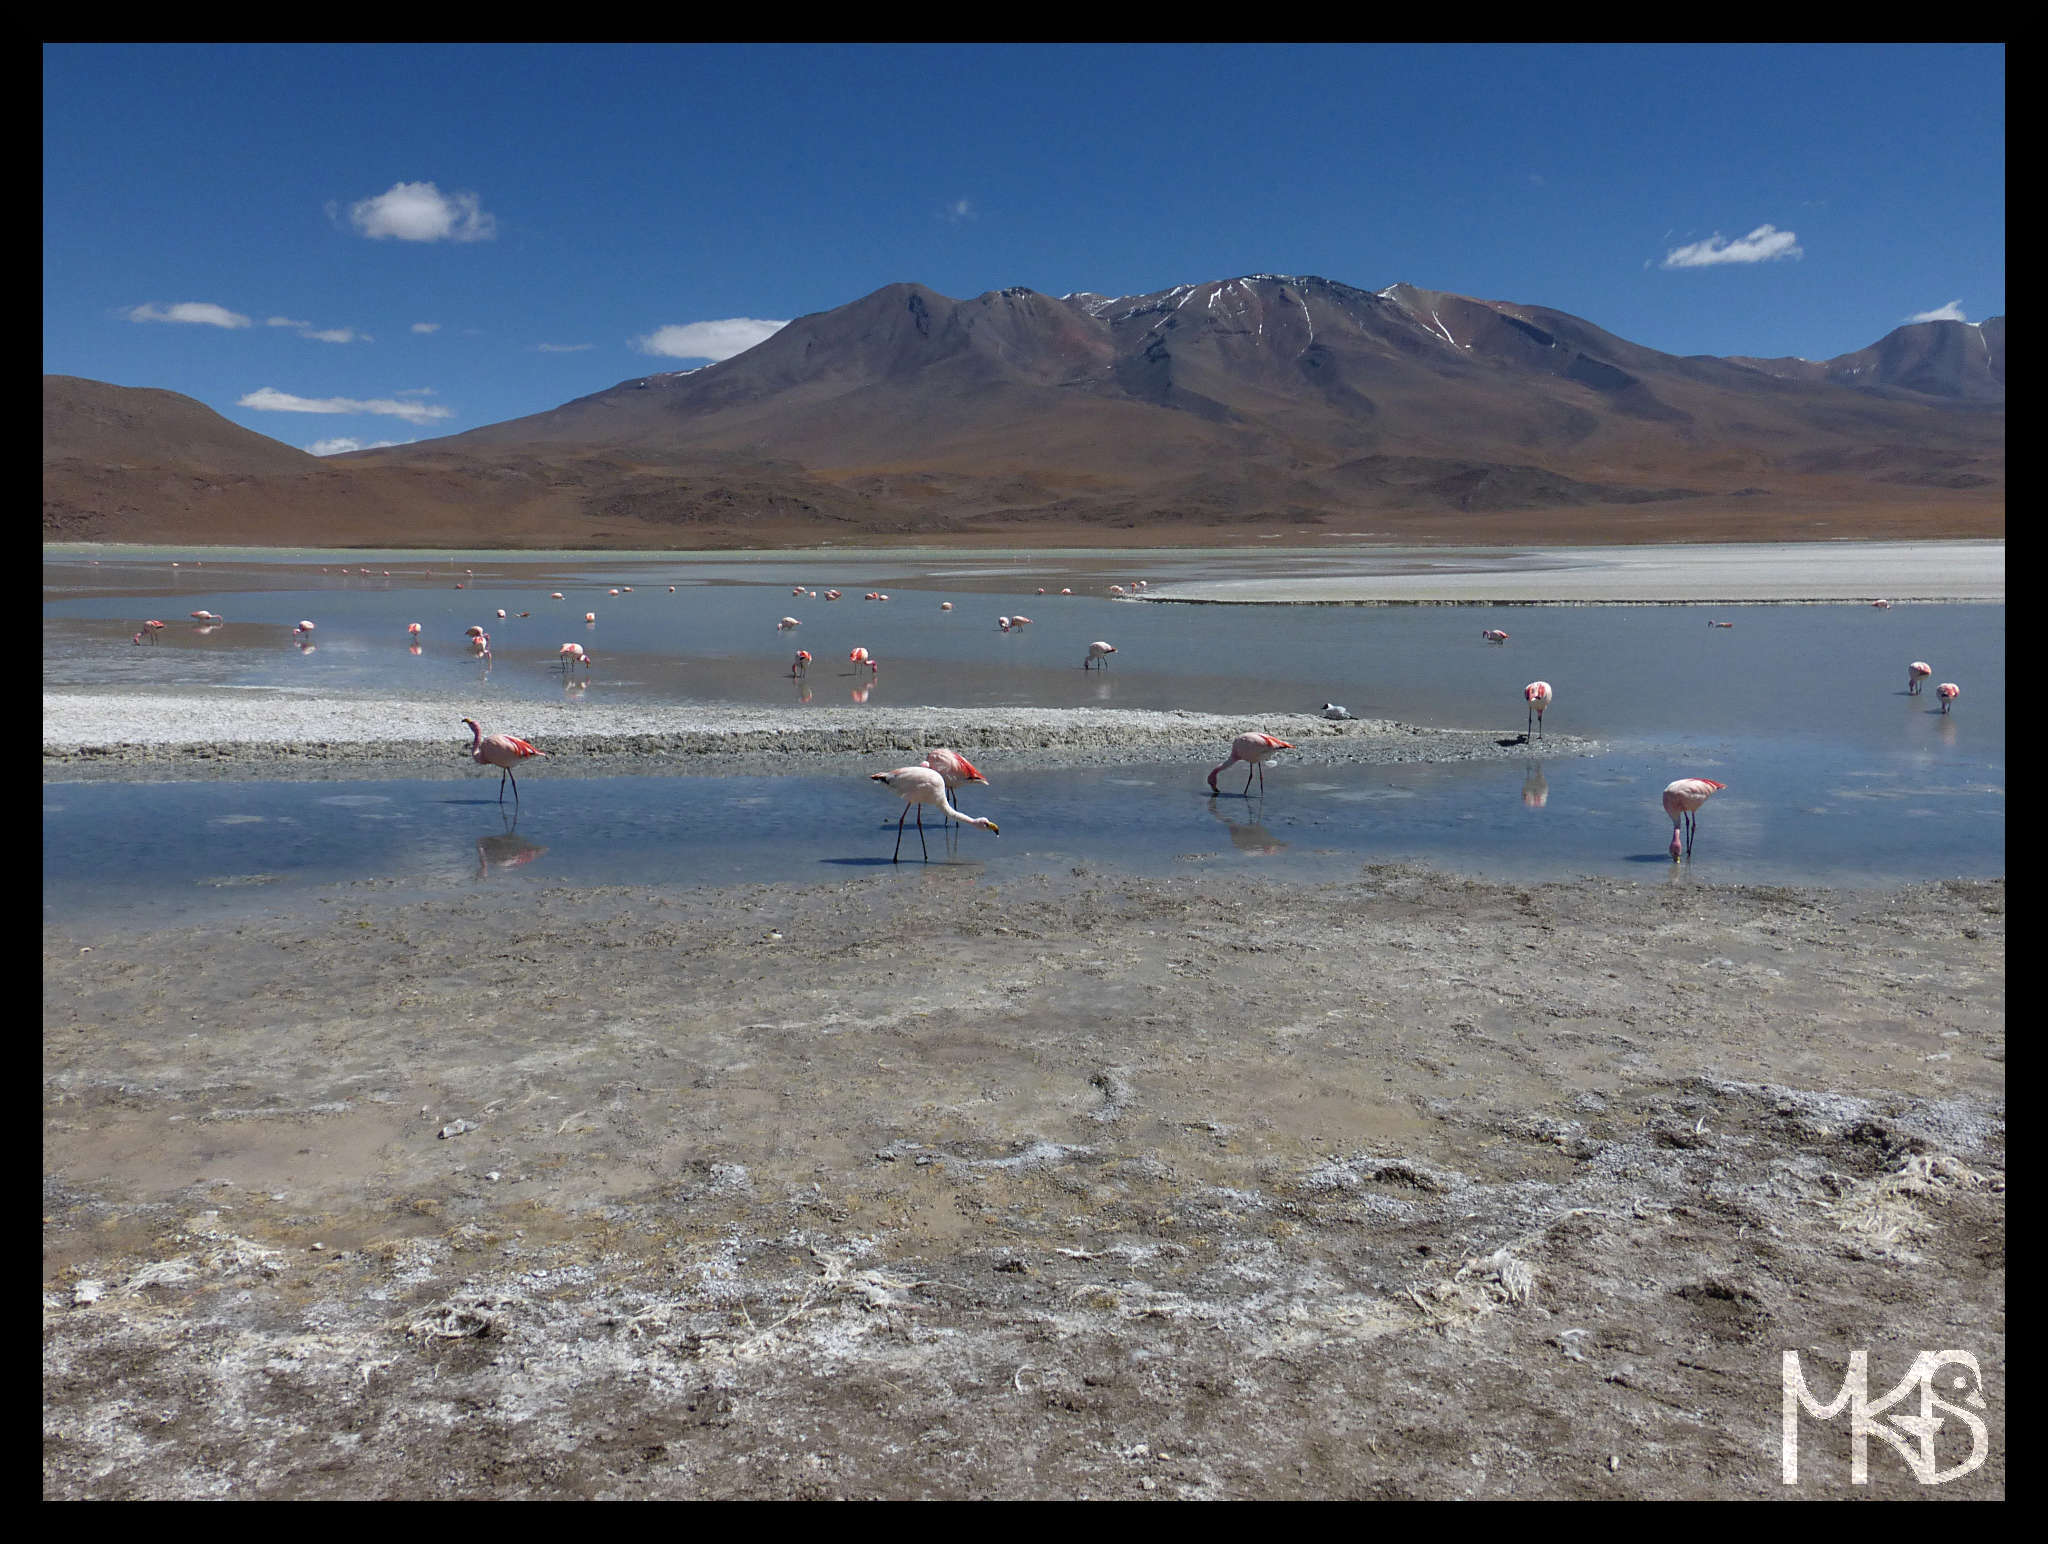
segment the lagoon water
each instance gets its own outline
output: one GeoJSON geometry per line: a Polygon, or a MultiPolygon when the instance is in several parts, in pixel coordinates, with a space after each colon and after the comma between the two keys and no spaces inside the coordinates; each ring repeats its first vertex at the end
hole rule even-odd
{"type": "MultiPolygon", "coordinates": [[[[1300,573],[1304,559],[1273,554],[794,554],[769,556],[347,555],[282,552],[180,562],[148,554],[45,557],[44,690],[466,697],[487,727],[519,734],[522,703],[684,704],[1183,708],[1245,717],[1344,703],[1357,717],[1511,732],[1523,729],[1522,685],[1540,677],[1556,688],[1548,725],[1607,743],[1605,755],[1449,766],[1270,765],[1265,797],[1237,798],[1241,768],[1210,798],[1202,763],[1053,770],[1006,757],[963,802],[1003,823],[1002,837],[927,829],[935,883],[1129,871],[1351,873],[1361,861],[1412,859],[1494,877],[1853,884],[2004,873],[2004,607],[2000,605],[1220,606],[1113,600],[1110,582],[1300,573]],[[1690,774],[1730,785],[1703,809],[1695,862],[1674,872],[1657,794],[1670,779],[1690,774]],[[582,642],[598,660],[586,683],[554,668],[563,641],[582,642]],[[462,643],[471,622],[494,637],[488,673],[462,643]],[[1079,668],[1092,639],[1118,646],[1108,671],[1079,668]],[[1907,662],[1934,664],[1926,693],[1905,695],[1907,662]],[[170,623],[155,646],[128,642],[145,617],[170,623]],[[1932,684],[1962,684],[1953,713],[1940,715],[1932,684]],[[846,663],[856,644],[883,662],[878,676],[846,663]],[[786,674],[797,647],[816,656],[803,683],[786,674]],[[311,651],[290,635],[300,617],[317,621],[311,651]],[[201,608],[229,619],[209,632],[186,619],[201,608]],[[1022,612],[1033,622],[1003,634],[994,619],[1022,612]]],[[[545,761],[525,773],[515,822],[498,808],[495,772],[460,781],[46,783],[44,797],[45,915],[258,908],[335,881],[421,885],[791,882],[886,870],[901,802],[857,776],[553,778],[545,761]]],[[[450,723],[451,762],[467,734],[450,723]]]]}

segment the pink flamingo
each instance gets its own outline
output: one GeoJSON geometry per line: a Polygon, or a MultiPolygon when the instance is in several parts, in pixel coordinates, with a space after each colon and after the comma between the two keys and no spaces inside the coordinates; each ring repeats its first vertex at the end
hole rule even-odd
{"type": "Polygon", "coordinates": [[[143,644],[145,634],[139,630],[131,639],[132,644],[139,645],[143,644]]]}
{"type": "Polygon", "coordinates": [[[928,849],[925,845],[922,824],[922,806],[933,805],[962,824],[986,829],[993,835],[999,835],[999,828],[994,820],[968,816],[954,808],[947,800],[945,779],[939,772],[920,766],[870,774],[870,780],[883,783],[905,800],[903,814],[899,816],[898,842],[891,862],[899,861],[904,820],[914,805],[918,811],[917,822],[924,859],[929,860],[928,849]]]}
{"type": "Polygon", "coordinates": [[[301,620],[293,629],[294,635],[309,634],[315,631],[315,624],[309,620],[301,620]]]}
{"type": "Polygon", "coordinates": [[[1941,700],[1941,712],[1945,714],[1949,712],[1951,704],[1955,698],[1959,696],[1959,686],[1954,683],[1942,683],[1936,689],[1936,694],[1941,700]]]}
{"type": "Polygon", "coordinates": [[[1907,691],[1908,695],[1916,695],[1920,693],[1921,682],[1933,673],[1930,665],[1923,661],[1914,661],[1909,666],[1909,681],[1907,691]]]}
{"type": "Polygon", "coordinates": [[[1540,733],[1545,709],[1552,700],[1553,690],[1549,683],[1537,680],[1524,688],[1524,695],[1529,707],[1528,732],[1540,733]]]}
{"type": "Polygon", "coordinates": [[[1700,778],[1686,778],[1672,781],[1663,792],[1661,802],[1665,814],[1674,820],[1674,831],[1669,851],[1673,862],[1690,855],[1696,830],[1696,812],[1711,795],[1727,786],[1715,780],[1700,778]]]}
{"type": "Polygon", "coordinates": [[[158,618],[144,621],[143,628],[149,642],[154,643],[158,632],[166,628],[166,623],[158,618]]]}
{"type": "Polygon", "coordinates": [[[865,647],[857,647],[850,651],[849,660],[857,665],[866,665],[870,670],[878,673],[879,663],[865,647]]]}
{"type": "Polygon", "coordinates": [[[1888,599],[1878,599],[1871,602],[1874,609],[1890,609],[1892,604],[1888,599]]]}
{"type": "Polygon", "coordinates": [[[461,721],[473,731],[473,742],[467,753],[476,764],[501,768],[500,804],[502,800],[506,781],[510,780],[517,803],[518,791],[511,769],[522,760],[546,755],[525,740],[499,733],[484,735],[476,719],[465,718],[461,721]]]}
{"type": "Polygon", "coordinates": [[[219,624],[225,621],[225,617],[204,609],[189,613],[190,619],[203,623],[219,624]]]}
{"type": "Polygon", "coordinates": [[[957,788],[966,783],[979,783],[987,786],[988,780],[963,756],[949,748],[935,748],[926,755],[922,765],[940,774],[944,781],[949,795],[957,795],[957,788]]]}
{"type": "Polygon", "coordinates": [[[470,646],[473,652],[484,660],[488,666],[493,657],[490,645],[489,635],[478,630],[470,638],[470,646]]]}
{"type": "Polygon", "coordinates": [[[584,619],[587,625],[594,625],[597,615],[593,612],[586,612],[584,619]]]}
{"type": "Polygon", "coordinates": [[[1482,637],[1487,641],[1498,644],[1506,642],[1509,636],[1508,631],[1497,629],[1487,629],[1482,631],[1482,637]]]}
{"type": "Polygon", "coordinates": [[[563,644],[558,652],[558,657],[565,672],[574,665],[581,664],[588,668],[590,661],[590,657],[582,645],[572,642],[563,644]]]}
{"type": "Polygon", "coordinates": [[[1087,655],[1084,659],[1084,668],[1092,668],[1099,660],[1103,668],[1107,668],[1107,656],[1116,652],[1115,646],[1103,641],[1089,643],[1087,655]]]}
{"type": "Polygon", "coordinates": [[[800,620],[792,616],[783,616],[778,623],[778,629],[787,631],[801,626],[800,620]]]}
{"type": "Polygon", "coordinates": [[[1217,790],[1217,776],[1235,762],[1242,761],[1248,764],[1247,779],[1244,792],[1247,797],[1254,770],[1258,776],[1262,795],[1264,791],[1263,774],[1263,763],[1279,751],[1295,748],[1291,743],[1270,735],[1259,733],[1249,733],[1235,737],[1229,758],[1208,773],[1208,781],[1213,793],[1217,790]]]}
{"type": "Polygon", "coordinates": [[[421,624],[417,622],[413,622],[408,625],[407,632],[410,637],[416,638],[421,634],[422,628],[421,624]]]}
{"type": "Polygon", "coordinates": [[[950,612],[953,608],[953,603],[949,601],[944,601],[940,603],[939,608],[942,612],[950,612]]]}
{"type": "Polygon", "coordinates": [[[1032,619],[1027,616],[1019,615],[1013,615],[1010,619],[1011,627],[1018,627],[1031,625],[1032,619]]]}
{"type": "Polygon", "coordinates": [[[796,652],[790,673],[794,677],[802,678],[807,673],[807,669],[812,660],[811,654],[806,650],[800,650],[796,652]]]}
{"type": "Polygon", "coordinates": [[[549,598],[559,600],[564,598],[563,592],[551,592],[549,598]]]}

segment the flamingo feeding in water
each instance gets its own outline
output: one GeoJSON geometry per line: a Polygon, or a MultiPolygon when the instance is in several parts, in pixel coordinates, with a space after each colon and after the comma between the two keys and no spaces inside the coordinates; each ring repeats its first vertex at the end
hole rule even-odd
{"type": "Polygon", "coordinates": [[[924,759],[923,766],[939,773],[945,783],[949,796],[956,795],[959,787],[966,783],[979,783],[986,786],[988,781],[965,757],[950,749],[941,747],[932,749],[924,759]]]}
{"type": "Polygon", "coordinates": [[[1696,830],[1696,812],[1712,794],[1725,788],[1723,783],[1705,778],[1687,778],[1674,781],[1663,791],[1661,803],[1665,814],[1675,822],[1669,854],[1673,861],[1690,855],[1696,830]]]}
{"type": "Polygon", "coordinates": [[[1529,707],[1529,718],[1526,732],[1541,732],[1544,711],[1554,696],[1552,688],[1546,681],[1535,681],[1524,688],[1524,695],[1529,707]]]}
{"type": "Polygon", "coordinates": [[[1908,695],[1919,695],[1922,681],[1932,675],[1932,667],[1924,661],[1914,661],[1909,666],[1909,678],[1907,691],[1908,695]]]}
{"type": "Polygon", "coordinates": [[[587,669],[591,661],[591,657],[582,645],[573,642],[563,643],[557,654],[565,673],[572,665],[581,664],[587,669]]]}
{"type": "Polygon", "coordinates": [[[792,616],[783,616],[777,624],[780,630],[790,630],[802,625],[800,620],[792,616]]]}
{"type": "Polygon", "coordinates": [[[807,672],[807,668],[812,659],[811,654],[806,650],[800,650],[796,652],[790,673],[794,677],[803,677],[807,672]]]}
{"type": "Polygon", "coordinates": [[[219,624],[225,621],[224,616],[203,609],[189,613],[190,619],[203,623],[219,624]]]}
{"type": "Polygon", "coordinates": [[[309,634],[315,631],[315,624],[309,620],[300,620],[293,629],[294,635],[309,634]]]}
{"type": "Polygon", "coordinates": [[[924,859],[929,860],[928,849],[925,845],[922,824],[922,806],[933,805],[965,825],[982,827],[994,835],[999,835],[999,828],[992,819],[967,816],[950,805],[946,796],[946,781],[939,772],[921,766],[899,768],[892,771],[870,774],[870,780],[885,784],[905,800],[903,814],[899,816],[898,842],[891,862],[899,861],[904,820],[914,805],[918,810],[917,822],[924,859]]]}
{"type": "Polygon", "coordinates": [[[1230,756],[1207,775],[1212,792],[1217,791],[1217,776],[1235,762],[1242,761],[1248,764],[1247,778],[1244,793],[1248,796],[1254,770],[1258,776],[1262,795],[1264,791],[1263,776],[1263,763],[1279,751],[1295,748],[1291,743],[1267,734],[1249,733],[1235,737],[1230,756]]]}
{"type": "Polygon", "coordinates": [[[1954,683],[1942,683],[1936,689],[1936,694],[1941,700],[1941,712],[1945,714],[1949,712],[1951,704],[1955,698],[1959,696],[1959,686],[1954,683]]]}
{"type": "Polygon", "coordinates": [[[1506,642],[1509,636],[1508,631],[1497,629],[1487,629],[1482,631],[1482,637],[1487,641],[1498,644],[1506,642]]]}
{"type": "Polygon", "coordinates": [[[878,660],[873,657],[865,647],[857,647],[849,652],[849,661],[857,665],[866,665],[870,670],[878,673],[879,667],[878,660]]]}
{"type": "Polygon", "coordinates": [[[407,630],[408,636],[416,638],[421,634],[422,630],[421,624],[417,622],[413,622],[408,625],[407,630]]]}
{"type": "Polygon", "coordinates": [[[511,768],[523,760],[546,755],[525,740],[499,733],[484,735],[476,719],[465,718],[461,721],[473,731],[473,742],[467,753],[477,765],[498,767],[501,771],[500,804],[506,783],[510,780],[516,803],[518,798],[516,778],[512,776],[511,768]]]}
{"type": "Polygon", "coordinates": [[[1105,669],[1107,666],[1107,656],[1116,652],[1115,646],[1103,641],[1089,643],[1087,656],[1084,660],[1084,668],[1092,668],[1099,660],[1105,669]]]}

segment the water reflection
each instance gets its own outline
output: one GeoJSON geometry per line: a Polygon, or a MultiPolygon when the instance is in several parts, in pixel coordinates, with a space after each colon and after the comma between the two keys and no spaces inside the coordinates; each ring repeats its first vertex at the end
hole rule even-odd
{"type": "Polygon", "coordinates": [[[517,810],[503,814],[504,828],[501,833],[481,836],[475,840],[479,866],[475,877],[480,881],[486,878],[493,869],[508,869],[532,862],[548,849],[516,834],[517,810]]]}
{"type": "Polygon", "coordinates": [[[1207,803],[1209,813],[1227,827],[1234,849],[1254,855],[1270,855],[1284,850],[1289,844],[1274,837],[1268,828],[1252,820],[1237,820],[1224,813],[1216,796],[1212,794],[1207,803]]]}
{"type": "Polygon", "coordinates": [[[1525,764],[1525,778],[1521,795],[1523,806],[1530,808],[1543,808],[1547,803],[1549,791],[1541,760],[1531,760],[1525,764]]]}

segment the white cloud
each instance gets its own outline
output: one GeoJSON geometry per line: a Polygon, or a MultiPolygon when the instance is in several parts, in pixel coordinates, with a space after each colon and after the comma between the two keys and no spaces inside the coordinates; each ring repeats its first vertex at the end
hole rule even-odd
{"type": "Polygon", "coordinates": [[[274,316],[266,319],[265,325],[269,327],[287,327],[305,329],[310,328],[314,325],[309,321],[299,320],[278,316],[274,316]]]}
{"type": "Polygon", "coordinates": [[[941,218],[951,223],[959,223],[977,218],[977,212],[969,200],[963,197],[951,201],[944,205],[939,212],[941,218]]]}
{"type": "Polygon", "coordinates": [[[1968,320],[1963,312],[1961,300],[1957,299],[1933,310],[1916,314],[1906,319],[1908,324],[1941,321],[1953,321],[1964,322],[1968,320]]]}
{"type": "Polygon", "coordinates": [[[410,330],[416,334],[431,334],[438,331],[442,324],[435,322],[417,322],[412,324],[410,330]]]}
{"type": "Polygon", "coordinates": [[[400,397],[409,396],[428,396],[436,394],[436,388],[407,388],[395,390],[393,394],[400,397]]]}
{"type": "Polygon", "coordinates": [[[308,452],[316,456],[326,456],[366,449],[386,448],[414,441],[401,441],[381,440],[364,443],[352,437],[345,436],[319,440],[303,447],[308,452]]]}
{"type": "Polygon", "coordinates": [[[347,343],[355,341],[371,342],[375,340],[368,335],[349,328],[329,329],[304,331],[299,335],[310,340],[337,343],[347,343]]]}
{"type": "Polygon", "coordinates": [[[410,183],[398,182],[384,194],[352,204],[348,215],[357,232],[368,238],[426,242],[444,240],[468,242],[495,238],[495,217],[481,210],[479,195],[471,193],[442,194],[433,182],[410,183]]]}
{"type": "Polygon", "coordinates": [[[666,325],[645,336],[628,339],[630,346],[643,353],[672,358],[698,358],[720,361],[750,349],[787,325],[787,321],[746,318],[729,318],[695,323],[666,325]]]}
{"type": "Polygon", "coordinates": [[[1675,248],[1665,255],[1661,266],[1667,268],[1687,268],[1733,263],[1747,264],[1803,256],[1803,249],[1798,246],[1796,234],[1765,223],[1737,241],[1728,242],[1717,232],[1706,240],[1675,248]]]}
{"type": "Polygon", "coordinates": [[[343,398],[307,399],[266,387],[250,393],[238,400],[236,405],[261,411],[393,416],[418,425],[422,425],[454,416],[448,407],[390,399],[355,399],[343,398]]]}
{"type": "Polygon", "coordinates": [[[229,329],[243,328],[252,325],[250,318],[211,303],[187,302],[164,307],[151,303],[136,306],[123,313],[129,320],[137,322],[162,322],[211,325],[229,329]]]}
{"type": "Polygon", "coordinates": [[[536,346],[538,351],[550,353],[562,353],[582,351],[592,349],[595,345],[587,343],[570,345],[543,343],[536,346]]]}

